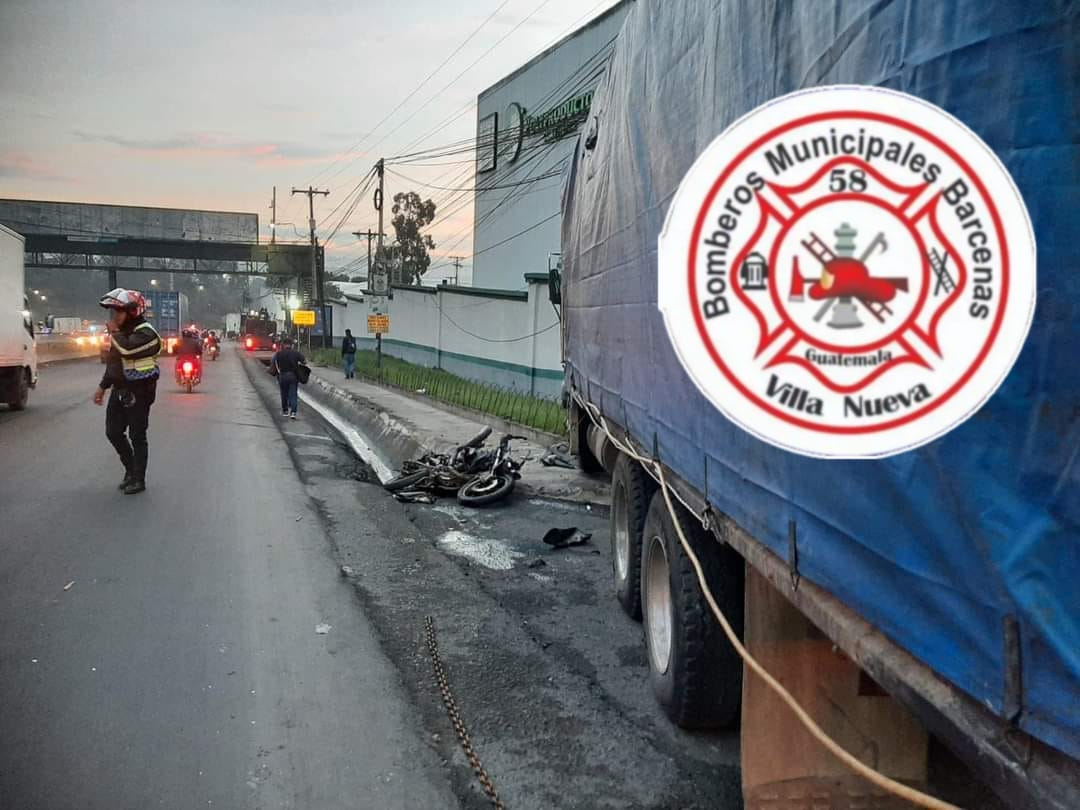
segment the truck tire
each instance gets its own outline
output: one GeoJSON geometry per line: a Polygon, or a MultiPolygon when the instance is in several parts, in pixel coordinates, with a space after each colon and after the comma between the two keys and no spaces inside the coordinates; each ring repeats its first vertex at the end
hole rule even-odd
{"type": "Polygon", "coordinates": [[[593,454],[588,443],[588,431],[591,424],[590,417],[576,403],[571,405],[570,418],[570,427],[576,440],[576,451],[579,469],[588,474],[595,474],[605,472],[602,464],[593,454]]]}
{"type": "Polygon", "coordinates": [[[625,613],[636,621],[641,621],[641,554],[643,530],[651,498],[656,489],[656,484],[640,464],[624,454],[620,454],[614,466],[612,475],[611,494],[612,500],[609,524],[613,576],[616,596],[625,613]]]}
{"type": "MultiPolygon", "coordinates": [[[[741,713],[742,660],[724,635],[701,592],[693,566],[683,550],[662,493],[658,491],[652,496],[644,527],[641,563],[641,600],[652,688],[664,711],[677,726],[687,729],[736,727],[741,713]]],[[[743,624],[744,564],[736,551],[720,543],[701,527],[699,521],[676,503],[680,524],[701,563],[716,602],[741,638],[743,624]]]]}
{"type": "Polygon", "coordinates": [[[30,384],[29,376],[30,374],[29,370],[18,369],[13,378],[9,390],[9,398],[7,402],[11,410],[16,411],[21,411],[25,409],[28,403],[30,384]]]}

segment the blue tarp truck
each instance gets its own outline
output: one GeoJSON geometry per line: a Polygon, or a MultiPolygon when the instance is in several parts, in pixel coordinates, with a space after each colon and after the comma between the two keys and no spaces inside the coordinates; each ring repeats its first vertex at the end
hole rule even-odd
{"type": "Polygon", "coordinates": [[[785,708],[750,675],[712,620],[650,469],[617,448],[612,439],[661,464],[679,505],[675,511],[702,563],[714,595],[748,645],[837,740],[863,761],[908,782],[927,785],[926,752],[942,744],[1008,807],[1080,808],[1080,248],[1080,3],[991,0],[842,0],[798,3],[749,0],[638,0],[630,12],[582,130],[564,187],[561,290],[564,356],[573,448],[585,467],[605,466],[612,474],[613,577],[619,602],[644,624],[652,685],[667,714],[682,726],[742,725],[743,785],[747,806],[796,806],[794,796],[822,796],[820,806],[841,806],[836,789],[863,790],[820,752],[785,708]],[[695,158],[734,121],[776,97],[806,88],[838,84],[886,87],[926,100],[959,119],[986,143],[1012,176],[1030,212],[1037,245],[1038,303],[1024,348],[997,392],[965,423],[917,449],[876,460],[832,460],[796,455],[760,440],[728,420],[700,393],[675,354],[657,304],[657,243],[671,201],[695,158]]]}
{"type": "Polygon", "coordinates": [[[186,294],[176,291],[149,290],[144,293],[147,303],[146,317],[154,326],[160,335],[170,354],[189,316],[188,300],[186,294]]]}

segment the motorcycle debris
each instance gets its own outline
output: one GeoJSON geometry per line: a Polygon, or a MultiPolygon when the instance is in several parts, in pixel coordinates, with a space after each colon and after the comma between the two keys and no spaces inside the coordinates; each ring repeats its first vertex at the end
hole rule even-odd
{"type": "Polygon", "coordinates": [[[572,459],[560,452],[554,450],[550,450],[541,457],[540,462],[543,466],[552,467],[560,467],[570,469],[574,469],[576,466],[572,459]]]}
{"type": "Polygon", "coordinates": [[[438,500],[433,494],[417,490],[408,490],[406,491],[400,491],[393,493],[395,499],[400,502],[407,503],[434,504],[438,500]]]}
{"type": "Polygon", "coordinates": [[[576,527],[570,527],[568,528],[552,528],[543,536],[543,542],[551,546],[555,549],[560,549],[583,544],[589,542],[592,533],[582,532],[576,527]]]}
{"type": "Polygon", "coordinates": [[[526,567],[532,569],[540,568],[547,566],[547,562],[542,558],[537,558],[527,563],[526,567]]]}
{"type": "Polygon", "coordinates": [[[346,577],[350,577],[355,576],[355,571],[351,566],[347,565],[342,565],[340,569],[342,576],[346,577]]]}
{"type": "Polygon", "coordinates": [[[315,630],[316,634],[324,635],[329,633],[332,626],[326,623],[321,623],[316,625],[315,630]]]}
{"type": "Polygon", "coordinates": [[[76,581],[70,581],[70,582],[66,584],[63,588],[64,592],[69,590],[74,586],[75,582],[76,581]]]}

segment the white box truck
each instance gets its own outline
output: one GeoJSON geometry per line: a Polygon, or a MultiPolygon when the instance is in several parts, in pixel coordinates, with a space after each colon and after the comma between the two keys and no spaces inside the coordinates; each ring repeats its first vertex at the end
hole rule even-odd
{"type": "Polygon", "coordinates": [[[53,334],[73,334],[82,330],[82,319],[78,317],[54,317],[52,323],[53,334]]]}
{"type": "Polygon", "coordinates": [[[27,403],[30,389],[37,385],[37,363],[36,344],[25,291],[24,240],[22,236],[0,224],[0,402],[5,402],[12,410],[23,410],[27,403]]]}

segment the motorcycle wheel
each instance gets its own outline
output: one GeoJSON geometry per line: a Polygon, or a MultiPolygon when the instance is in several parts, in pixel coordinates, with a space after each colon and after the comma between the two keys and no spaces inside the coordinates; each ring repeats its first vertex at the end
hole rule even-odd
{"type": "Polygon", "coordinates": [[[187,380],[189,381],[186,381],[186,390],[188,394],[192,393],[193,389],[193,383],[191,380],[187,380]]]}
{"type": "Polygon", "coordinates": [[[489,478],[476,478],[463,485],[457,494],[457,499],[462,505],[471,506],[485,506],[496,502],[506,497],[513,489],[515,482],[514,477],[502,474],[496,474],[489,478]]]}
{"type": "Polygon", "coordinates": [[[423,480],[429,475],[429,471],[425,469],[419,471],[400,475],[385,482],[383,485],[386,490],[391,492],[405,489],[423,480]]]}

